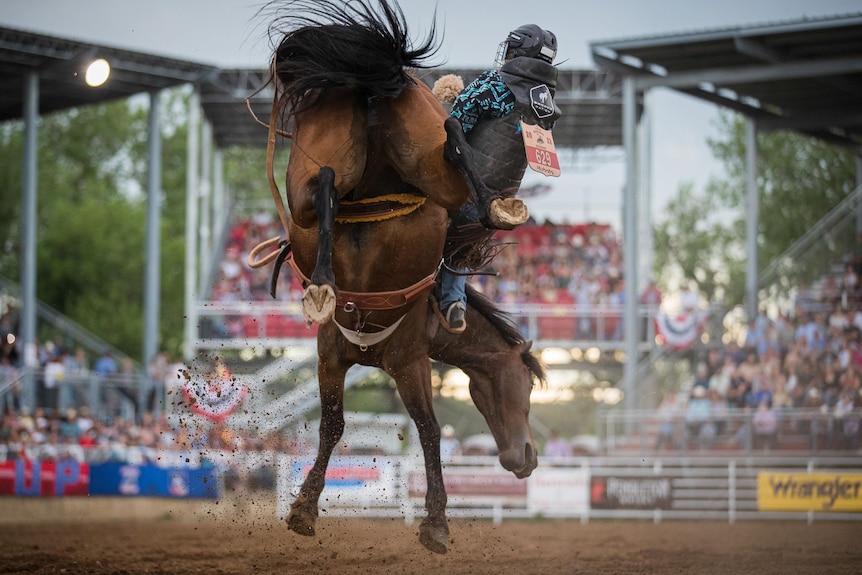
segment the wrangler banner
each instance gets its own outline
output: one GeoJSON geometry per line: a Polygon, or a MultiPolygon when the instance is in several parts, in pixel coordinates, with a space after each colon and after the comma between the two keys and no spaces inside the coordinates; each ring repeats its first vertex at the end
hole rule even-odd
{"type": "Polygon", "coordinates": [[[759,472],[757,498],[759,511],[805,511],[828,512],[862,512],[862,473],[807,473],[759,472]]]}

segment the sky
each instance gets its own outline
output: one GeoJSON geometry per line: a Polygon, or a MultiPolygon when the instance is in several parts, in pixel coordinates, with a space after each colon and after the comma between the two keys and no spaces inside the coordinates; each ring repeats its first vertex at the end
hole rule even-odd
{"type": "MultiPolygon", "coordinates": [[[[427,31],[435,14],[444,38],[437,62],[452,67],[491,68],[498,44],[512,28],[531,22],[555,32],[559,44],[557,63],[561,68],[596,69],[589,48],[590,42],[773,23],[862,12],[862,0],[725,0],[709,3],[684,0],[440,0],[403,0],[399,1],[415,37],[427,31]]],[[[264,2],[244,0],[1,0],[0,25],[224,67],[266,68],[270,51],[266,20],[257,15],[264,2]]],[[[667,90],[653,90],[648,103],[652,114],[652,202],[654,218],[660,220],[664,207],[682,183],[692,183],[701,192],[710,177],[721,177],[721,165],[714,161],[705,140],[716,135],[717,106],[667,90]]],[[[577,169],[564,164],[561,178],[549,178],[528,172],[523,184],[546,183],[552,186],[551,193],[527,201],[532,214],[541,219],[608,222],[620,229],[625,166],[620,158],[577,169]]]]}

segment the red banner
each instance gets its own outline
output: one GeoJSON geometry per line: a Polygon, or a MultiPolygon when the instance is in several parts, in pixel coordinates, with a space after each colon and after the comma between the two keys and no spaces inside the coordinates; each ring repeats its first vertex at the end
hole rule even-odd
{"type": "Polygon", "coordinates": [[[88,496],[90,477],[89,464],[72,461],[32,461],[19,459],[0,463],[0,495],[33,496],[88,496]]]}

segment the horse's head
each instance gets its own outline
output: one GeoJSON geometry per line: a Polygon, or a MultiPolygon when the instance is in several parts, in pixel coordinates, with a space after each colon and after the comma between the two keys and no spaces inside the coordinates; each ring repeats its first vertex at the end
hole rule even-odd
{"type": "Polygon", "coordinates": [[[484,417],[497,445],[501,464],[519,478],[528,477],[537,465],[537,450],[529,424],[530,396],[534,383],[545,381],[545,373],[540,361],[530,353],[531,342],[525,341],[517,326],[508,315],[468,284],[467,288],[468,310],[467,331],[454,337],[440,329],[432,344],[431,357],[462,369],[470,378],[469,390],[474,403],[484,417]]]}
{"type": "Polygon", "coordinates": [[[529,351],[531,342],[524,342],[491,356],[481,368],[466,365],[464,370],[470,377],[469,389],[474,403],[483,415],[496,442],[502,466],[520,478],[528,477],[537,465],[537,448],[529,425],[530,395],[535,379],[543,377],[542,368],[529,351]]]}

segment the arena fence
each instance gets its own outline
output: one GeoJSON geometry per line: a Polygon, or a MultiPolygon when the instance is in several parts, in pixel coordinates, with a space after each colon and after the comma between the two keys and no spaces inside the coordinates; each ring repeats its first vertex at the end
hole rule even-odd
{"type": "MultiPolygon", "coordinates": [[[[862,461],[857,457],[652,457],[579,457],[543,460],[529,478],[519,480],[500,466],[495,457],[461,457],[444,464],[444,479],[449,501],[449,517],[486,518],[498,523],[513,518],[568,518],[584,521],[614,519],[660,522],[670,520],[707,520],[720,521],[765,520],[816,521],[862,520],[862,461]]],[[[202,452],[161,452],[138,462],[117,460],[83,463],[73,460],[10,460],[0,463],[0,495],[58,497],[109,495],[125,497],[215,497],[243,486],[262,495],[273,494],[277,517],[284,518],[314,460],[310,457],[289,456],[277,453],[206,450],[202,452]]],[[[424,516],[425,479],[423,459],[419,454],[389,456],[336,456],[330,463],[320,505],[321,516],[403,518],[408,524],[424,516]]],[[[234,497],[246,497],[250,492],[241,488],[234,497]]]]}
{"type": "MultiPolygon", "coordinates": [[[[770,457],[734,457],[591,457],[544,460],[528,479],[519,480],[502,468],[494,457],[463,457],[444,465],[444,479],[449,497],[448,513],[450,517],[490,518],[499,523],[505,518],[532,518],[545,517],[576,518],[586,523],[594,519],[633,519],[650,521],[707,519],[734,522],[741,520],[862,520],[862,463],[858,458],[770,457]]],[[[327,484],[320,501],[321,516],[403,517],[408,524],[424,515],[424,468],[421,456],[350,456],[333,458],[327,476],[327,484]]],[[[279,518],[287,517],[289,507],[313,461],[308,458],[278,457],[276,507],[279,518]]]]}
{"type": "Polygon", "coordinates": [[[712,412],[708,416],[695,418],[680,407],[678,414],[670,415],[657,410],[617,409],[600,412],[597,428],[606,455],[620,455],[672,453],[683,455],[707,452],[744,452],[747,456],[771,452],[790,452],[794,455],[835,455],[856,453],[860,446],[859,415],[856,411],[846,414],[820,408],[775,408],[775,429],[758,429],[754,421],[756,410],[749,408],[712,412]]]}
{"type": "MultiPolygon", "coordinates": [[[[283,347],[291,345],[308,345],[316,335],[316,326],[308,327],[299,301],[271,302],[200,302],[195,313],[201,318],[201,324],[195,345],[196,349],[239,349],[263,342],[269,347],[283,347]]],[[[570,304],[522,304],[502,308],[510,313],[526,338],[536,342],[538,346],[596,347],[604,351],[622,349],[624,345],[622,329],[623,311],[621,306],[603,305],[576,306],[570,304]]],[[[652,318],[658,310],[651,306],[638,306],[639,348],[644,353],[655,347],[656,329],[652,318]]],[[[710,314],[718,313],[717,309],[710,309],[710,314]]]]}

